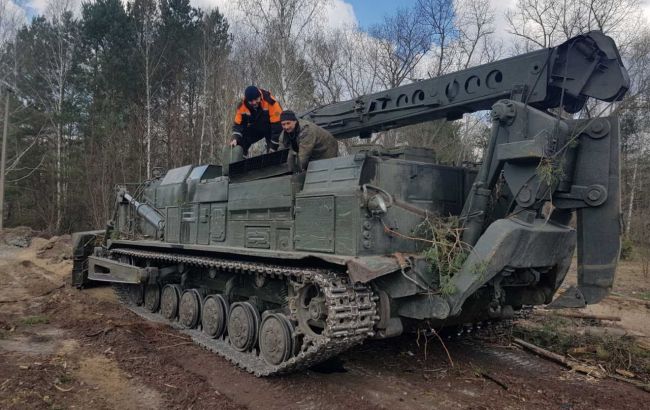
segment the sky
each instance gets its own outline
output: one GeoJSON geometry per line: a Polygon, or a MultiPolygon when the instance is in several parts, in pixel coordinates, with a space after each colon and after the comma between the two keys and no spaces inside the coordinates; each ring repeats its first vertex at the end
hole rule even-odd
{"type": "MultiPolygon", "coordinates": [[[[326,12],[329,21],[332,26],[355,24],[365,29],[375,24],[381,23],[384,16],[392,13],[399,8],[412,6],[418,0],[329,0],[330,3],[326,12]]],[[[231,0],[190,0],[193,5],[206,9],[216,6],[227,16],[236,9],[235,1],[231,0]]],[[[48,4],[48,0],[12,0],[15,4],[20,4],[28,18],[44,12],[48,4]]],[[[81,0],[72,0],[73,3],[81,4],[81,0]]],[[[491,0],[497,2],[499,0],[491,0]]]]}
{"type": "MultiPolygon", "coordinates": [[[[400,7],[406,7],[414,4],[417,0],[403,0],[399,1],[393,0],[330,0],[337,15],[337,20],[341,19],[346,22],[354,21],[361,27],[366,28],[374,24],[381,22],[383,16],[391,13],[400,7]]],[[[47,6],[48,0],[14,0],[15,3],[22,4],[28,15],[32,15],[42,13],[47,6]]],[[[221,9],[229,9],[235,1],[217,0],[190,0],[194,5],[206,8],[216,5],[221,9]]]]}
{"type": "Polygon", "coordinates": [[[389,15],[399,8],[410,7],[417,2],[414,0],[402,0],[398,1],[394,0],[348,0],[345,2],[352,6],[359,26],[365,29],[375,24],[380,23],[385,15],[389,15]]]}
{"type": "MultiPolygon", "coordinates": [[[[356,25],[363,29],[367,29],[374,24],[378,24],[382,22],[384,16],[392,14],[401,7],[411,7],[418,0],[330,0],[324,11],[327,23],[331,27],[335,28],[356,25]]],[[[233,18],[237,13],[236,0],[190,0],[193,5],[206,9],[216,6],[229,18],[233,18]]],[[[44,12],[49,2],[48,0],[9,0],[21,6],[26,18],[44,12]]],[[[490,0],[497,11],[497,18],[496,25],[499,30],[504,28],[503,12],[517,0],[490,0]]],[[[644,13],[650,18],[650,0],[642,0],[644,13]]],[[[69,0],[73,3],[80,4],[82,0],[69,0]]]]}
{"type": "MultiPolygon", "coordinates": [[[[385,16],[391,15],[400,8],[412,7],[418,0],[328,0],[328,4],[324,11],[329,27],[345,27],[355,25],[366,30],[375,24],[380,24],[385,16]]],[[[190,0],[192,5],[206,9],[217,7],[232,21],[238,13],[236,1],[232,0],[190,0]]],[[[44,12],[50,0],[12,0],[23,5],[30,15],[44,12]]],[[[490,0],[497,11],[497,15],[501,14],[514,0],[490,0]]],[[[73,3],[80,4],[83,0],[69,0],[73,3]]]]}

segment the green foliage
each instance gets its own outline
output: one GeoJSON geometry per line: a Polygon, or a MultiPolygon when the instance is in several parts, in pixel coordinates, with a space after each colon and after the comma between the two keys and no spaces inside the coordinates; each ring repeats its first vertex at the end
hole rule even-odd
{"type": "MultiPolygon", "coordinates": [[[[439,290],[440,294],[447,296],[454,293],[458,290],[453,282],[454,275],[461,270],[469,255],[472,250],[471,246],[462,241],[462,229],[459,224],[458,219],[454,217],[446,218],[433,218],[431,217],[426,219],[416,228],[416,232],[420,237],[422,243],[426,244],[422,250],[423,254],[431,265],[433,271],[438,273],[439,277],[439,290]]],[[[485,272],[486,264],[478,264],[476,273],[481,274],[485,272]]]]}
{"type": "Polygon", "coordinates": [[[24,325],[32,325],[45,324],[49,323],[49,318],[46,316],[41,316],[35,315],[37,316],[31,316],[23,317],[20,322],[24,325]]]}
{"type": "Polygon", "coordinates": [[[489,263],[488,261],[480,261],[475,264],[472,269],[475,275],[477,275],[482,282],[485,278],[485,274],[486,274],[488,269],[489,263]]]}
{"type": "Polygon", "coordinates": [[[441,275],[443,276],[440,276],[440,280],[439,293],[443,296],[449,296],[455,293],[456,293],[457,289],[455,284],[454,284],[452,280],[452,276],[445,275],[441,275]]]}
{"type": "Polygon", "coordinates": [[[550,187],[554,186],[556,184],[561,180],[564,175],[562,164],[556,161],[551,159],[543,158],[540,162],[537,168],[537,174],[541,181],[541,182],[550,187]]]}

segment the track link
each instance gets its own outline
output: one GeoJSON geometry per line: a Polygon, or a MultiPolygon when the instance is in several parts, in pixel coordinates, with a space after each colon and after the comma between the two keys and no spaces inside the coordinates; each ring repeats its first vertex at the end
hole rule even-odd
{"type": "MultiPolygon", "coordinates": [[[[114,258],[125,256],[156,262],[179,263],[206,268],[214,268],[233,273],[261,275],[273,278],[285,278],[294,283],[317,284],[323,291],[328,312],[325,329],[319,337],[306,337],[298,354],[277,365],[268,364],[258,352],[240,352],[230,345],[227,336],[216,339],[209,337],[200,330],[183,328],[177,321],[169,321],[159,314],[151,312],[130,302],[126,286],[117,284],[118,295],[131,311],[148,320],[165,323],[190,336],[195,343],[225,358],[239,367],[259,377],[284,374],[303,370],[337,355],[360,343],[365,339],[374,335],[373,329],[378,319],[376,308],[376,298],[368,286],[351,284],[347,277],[339,273],[325,270],[290,267],[207,257],[118,248],[110,250],[110,256],[114,258]]],[[[294,310],[290,303],[290,310],[294,310]]]]}

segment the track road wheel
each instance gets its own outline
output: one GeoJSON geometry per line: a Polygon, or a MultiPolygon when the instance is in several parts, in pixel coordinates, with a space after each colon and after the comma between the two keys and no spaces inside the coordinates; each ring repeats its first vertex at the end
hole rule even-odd
{"type": "Polygon", "coordinates": [[[228,304],[222,295],[214,294],[216,295],[209,295],[204,299],[201,314],[201,320],[203,332],[213,338],[218,338],[222,336],[226,329],[228,314],[228,304]]]}
{"type": "Polygon", "coordinates": [[[236,350],[244,352],[252,349],[257,341],[258,329],[260,321],[259,314],[255,308],[248,302],[237,302],[232,305],[230,310],[228,322],[228,334],[230,343],[236,350]]]}
{"type": "Polygon", "coordinates": [[[184,326],[188,328],[194,328],[199,324],[201,305],[201,298],[197,289],[189,289],[184,291],[180,299],[179,312],[179,322],[184,326]]]}
{"type": "Polygon", "coordinates": [[[294,331],[294,327],[286,316],[280,313],[273,313],[265,316],[260,327],[259,343],[260,351],[264,359],[270,364],[277,365],[287,360],[292,356],[294,349],[294,341],[293,337],[294,331]]]}
{"type": "Polygon", "coordinates": [[[144,304],[145,308],[151,312],[156,312],[160,308],[161,296],[161,292],[160,285],[156,284],[150,284],[145,287],[144,300],[144,304]]]}
{"type": "Polygon", "coordinates": [[[128,289],[129,297],[130,302],[135,305],[138,306],[142,305],[144,301],[144,286],[142,285],[129,285],[128,289]]]}
{"type": "Polygon", "coordinates": [[[164,286],[161,297],[161,313],[166,319],[171,320],[176,318],[178,314],[179,303],[180,297],[180,286],[176,285],[169,284],[164,286]]]}

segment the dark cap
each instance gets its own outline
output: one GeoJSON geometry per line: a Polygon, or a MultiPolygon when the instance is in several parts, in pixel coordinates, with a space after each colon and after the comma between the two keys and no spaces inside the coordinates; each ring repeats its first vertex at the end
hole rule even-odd
{"type": "Polygon", "coordinates": [[[246,87],[244,94],[245,98],[246,101],[250,101],[260,97],[261,94],[259,89],[255,86],[251,85],[251,86],[246,87]]]}
{"type": "Polygon", "coordinates": [[[293,111],[289,110],[286,110],[282,112],[280,116],[280,121],[298,121],[298,120],[295,113],[293,111]]]}

